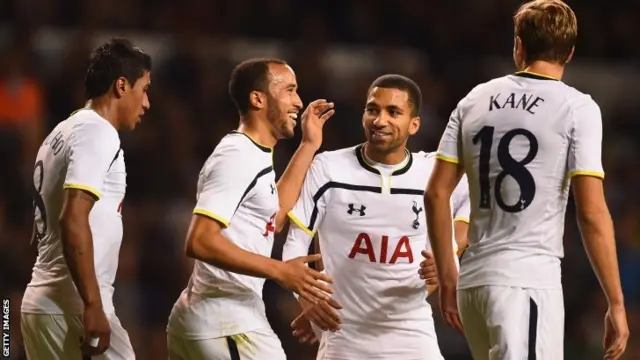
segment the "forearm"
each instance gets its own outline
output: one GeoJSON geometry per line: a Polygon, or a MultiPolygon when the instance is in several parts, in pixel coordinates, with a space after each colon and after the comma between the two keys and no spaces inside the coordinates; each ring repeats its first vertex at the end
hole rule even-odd
{"type": "Polygon", "coordinates": [[[279,199],[279,211],[276,218],[276,231],[280,233],[287,221],[287,214],[294,206],[299,196],[307,172],[315,154],[318,149],[316,146],[302,142],[292,157],[288,165],[277,184],[279,199]]]}
{"type": "Polygon", "coordinates": [[[431,195],[426,198],[425,204],[427,221],[427,225],[430,241],[436,264],[439,282],[440,284],[444,284],[448,281],[457,279],[457,270],[455,265],[453,249],[451,245],[452,239],[452,222],[449,199],[443,195],[431,195]]]}
{"type": "Polygon", "coordinates": [[[227,271],[250,276],[275,280],[277,276],[282,263],[276,260],[244,250],[227,239],[221,234],[213,234],[213,238],[194,242],[194,246],[187,247],[187,256],[199,260],[227,271]]]}
{"type": "Polygon", "coordinates": [[[608,210],[605,209],[597,213],[583,214],[578,214],[578,222],[587,254],[590,260],[595,273],[608,300],[610,305],[623,305],[624,301],[621,287],[615,241],[614,235],[613,224],[608,210]]]}
{"type": "Polygon", "coordinates": [[[65,220],[61,221],[61,233],[62,237],[63,253],[65,260],[73,281],[80,295],[85,306],[102,305],[99,286],[96,276],[94,263],[93,242],[90,228],[88,218],[81,220],[76,218],[72,220],[65,220]]]}

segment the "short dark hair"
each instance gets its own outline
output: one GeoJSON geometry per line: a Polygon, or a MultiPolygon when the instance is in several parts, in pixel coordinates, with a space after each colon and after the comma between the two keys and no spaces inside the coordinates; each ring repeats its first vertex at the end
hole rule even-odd
{"type": "Polygon", "coordinates": [[[407,92],[408,96],[408,102],[412,107],[411,116],[417,116],[420,112],[422,97],[421,91],[418,85],[414,81],[407,77],[396,74],[387,74],[379,77],[371,84],[367,92],[368,96],[375,87],[391,89],[396,89],[407,92]]]}
{"type": "Polygon", "coordinates": [[[143,76],[145,72],[151,71],[151,57],[139,48],[134,46],[129,40],[122,38],[112,38],[95,49],[91,55],[90,62],[85,78],[85,91],[87,99],[92,99],[104,95],[118,78],[123,77],[133,86],[137,80],[143,76]]]}
{"type": "Polygon", "coordinates": [[[229,95],[239,111],[240,115],[246,114],[250,107],[249,96],[252,91],[256,91],[267,92],[269,81],[269,65],[274,64],[287,65],[286,61],[273,58],[253,58],[244,61],[237,65],[232,71],[228,86],[229,95]]]}

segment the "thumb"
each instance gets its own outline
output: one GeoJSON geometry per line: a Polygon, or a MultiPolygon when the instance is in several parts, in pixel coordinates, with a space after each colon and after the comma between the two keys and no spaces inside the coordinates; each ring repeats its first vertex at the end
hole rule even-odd
{"type": "Polygon", "coordinates": [[[422,256],[426,259],[433,259],[433,255],[430,251],[426,250],[422,250],[421,252],[422,256]]]}
{"type": "Polygon", "coordinates": [[[312,263],[321,260],[321,254],[312,254],[314,255],[310,255],[302,257],[301,258],[302,262],[305,263],[312,263]]]}

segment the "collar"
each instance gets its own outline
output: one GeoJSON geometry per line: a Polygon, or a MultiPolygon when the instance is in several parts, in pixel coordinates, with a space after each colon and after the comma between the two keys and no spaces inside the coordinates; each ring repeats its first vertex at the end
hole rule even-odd
{"type": "Polygon", "coordinates": [[[232,133],[230,134],[238,134],[243,135],[248,139],[257,147],[261,150],[268,153],[270,153],[274,150],[272,148],[262,145],[258,143],[254,140],[248,135],[244,133],[234,130],[230,132],[232,133]]]}
{"type": "MultiPolygon", "coordinates": [[[[364,151],[364,143],[359,145],[355,149],[355,154],[359,164],[366,170],[375,174],[381,175],[380,171],[368,163],[365,158],[364,151]]],[[[405,174],[411,167],[413,162],[413,158],[411,152],[406,149],[404,150],[408,157],[408,160],[403,167],[396,170],[391,174],[393,176],[405,174]]]]}
{"type": "Polygon", "coordinates": [[[545,75],[527,71],[520,71],[513,74],[516,76],[528,78],[532,79],[541,80],[559,81],[558,79],[545,75]]]}

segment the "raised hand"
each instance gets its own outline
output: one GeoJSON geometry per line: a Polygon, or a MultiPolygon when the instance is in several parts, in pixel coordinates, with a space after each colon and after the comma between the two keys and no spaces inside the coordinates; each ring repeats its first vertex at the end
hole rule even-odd
{"type": "Polygon", "coordinates": [[[304,142],[309,143],[319,148],[322,143],[323,136],[322,132],[324,124],[335,114],[334,103],[328,102],[324,99],[318,99],[309,104],[303,113],[301,118],[302,140],[304,142]]]}

